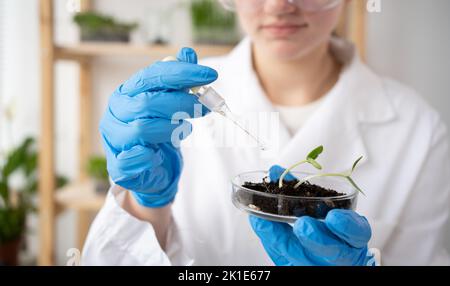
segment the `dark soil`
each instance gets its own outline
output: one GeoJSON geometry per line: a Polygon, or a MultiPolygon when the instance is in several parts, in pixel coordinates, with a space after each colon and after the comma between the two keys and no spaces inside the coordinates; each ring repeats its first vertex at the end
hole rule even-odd
{"type": "MultiPolygon", "coordinates": [[[[299,199],[295,200],[283,198],[276,198],[260,196],[255,194],[250,194],[247,192],[241,192],[238,196],[241,203],[257,210],[268,213],[287,216],[296,216],[298,217],[306,215],[316,218],[323,219],[330,210],[335,209],[351,209],[353,199],[332,200],[322,199],[315,200],[307,199],[299,199]]],[[[299,180],[287,181],[283,181],[283,187],[280,189],[278,185],[278,181],[274,182],[269,182],[266,177],[262,183],[258,183],[244,182],[243,187],[264,193],[297,197],[320,198],[341,196],[346,195],[331,189],[327,189],[317,185],[306,182],[302,184],[297,188],[293,187],[299,180]]]]}

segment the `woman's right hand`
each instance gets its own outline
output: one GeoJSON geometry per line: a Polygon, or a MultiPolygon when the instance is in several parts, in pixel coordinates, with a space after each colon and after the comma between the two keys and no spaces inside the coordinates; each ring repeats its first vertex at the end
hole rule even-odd
{"type": "MultiPolygon", "coordinates": [[[[110,98],[108,106],[100,124],[100,130],[107,159],[107,164],[109,175],[116,184],[130,191],[140,205],[153,208],[165,206],[172,202],[176,194],[178,182],[182,167],[182,159],[178,144],[172,140],[174,131],[183,131],[176,135],[176,140],[186,138],[192,131],[191,124],[185,120],[172,120],[172,116],[178,112],[183,112],[194,118],[194,105],[199,104],[202,108],[201,116],[208,112],[207,108],[200,104],[195,96],[188,92],[189,88],[209,84],[217,79],[217,72],[209,67],[197,65],[197,56],[194,50],[184,47],[177,56],[179,62],[157,62],[135,74],[128,80],[117,88],[110,98]]],[[[199,116],[196,111],[195,117],[199,116]]]]}

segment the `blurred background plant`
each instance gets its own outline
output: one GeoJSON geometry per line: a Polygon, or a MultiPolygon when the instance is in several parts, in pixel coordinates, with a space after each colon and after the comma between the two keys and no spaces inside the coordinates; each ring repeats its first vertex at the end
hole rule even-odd
{"type": "Polygon", "coordinates": [[[190,9],[194,41],[196,44],[235,44],[238,42],[239,38],[235,14],[226,10],[215,0],[191,0],[190,9]]]}
{"type": "Polygon", "coordinates": [[[77,13],[73,18],[74,22],[77,24],[80,29],[81,39],[83,41],[105,41],[109,42],[113,41],[124,42],[129,42],[130,38],[130,33],[138,27],[138,23],[123,23],[118,21],[112,17],[94,12],[83,12],[81,13],[77,13]]]}
{"type": "Polygon", "coordinates": [[[94,182],[96,191],[100,193],[104,193],[108,190],[110,185],[109,181],[109,177],[107,169],[107,163],[106,158],[102,156],[97,155],[92,157],[88,160],[87,169],[88,174],[94,182]]]}
{"type": "MultiPolygon", "coordinates": [[[[35,145],[35,140],[28,136],[19,146],[4,154],[0,159],[0,265],[17,265],[17,261],[18,253],[26,231],[26,215],[37,210],[34,203],[38,186],[37,162],[38,157],[35,145]]],[[[57,176],[57,186],[60,187],[67,183],[67,179],[61,176],[57,176]]]]}

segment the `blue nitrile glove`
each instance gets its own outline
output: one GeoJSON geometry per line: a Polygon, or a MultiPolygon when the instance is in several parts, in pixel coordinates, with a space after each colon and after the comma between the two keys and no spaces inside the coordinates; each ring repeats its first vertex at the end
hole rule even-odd
{"type": "Polygon", "coordinates": [[[183,112],[191,117],[199,116],[198,111],[199,107],[203,116],[208,112],[207,108],[200,104],[196,97],[188,93],[189,88],[208,84],[216,80],[218,75],[216,71],[208,67],[197,65],[197,56],[193,49],[183,48],[177,56],[179,62],[157,62],[135,74],[128,80],[117,88],[110,98],[108,107],[100,123],[100,130],[107,159],[108,172],[114,182],[118,185],[131,191],[134,196],[141,205],[149,207],[162,207],[172,202],[177,192],[177,186],[182,167],[182,157],[177,142],[172,142],[172,133],[176,132],[175,141],[186,138],[191,132],[191,124],[185,120],[178,120],[171,122],[173,114],[177,112],[183,112]]]}
{"type": "MultiPolygon", "coordinates": [[[[250,216],[250,222],[253,229],[260,239],[266,251],[276,265],[302,265],[331,266],[336,265],[340,266],[351,265],[355,265],[362,266],[371,265],[373,260],[373,255],[369,253],[367,244],[371,236],[371,228],[366,218],[350,210],[344,210],[334,209],[329,212],[324,221],[319,220],[306,216],[300,217],[295,223],[293,227],[286,223],[274,222],[250,216]]],[[[271,180],[277,180],[284,170],[281,166],[273,166],[270,170],[270,176],[271,180]]],[[[291,176],[286,176],[287,181],[294,178],[291,176]]]]}

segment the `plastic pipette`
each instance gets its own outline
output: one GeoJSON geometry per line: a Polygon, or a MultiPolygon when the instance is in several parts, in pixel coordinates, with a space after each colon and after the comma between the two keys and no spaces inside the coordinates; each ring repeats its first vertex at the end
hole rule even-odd
{"type": "MultiPolygon", "coordinates": [[[[210,110],[219,114],[230,120],[235,125],[243,131],[256,142],[261,150],[266,150],[265,146],[256,136],[251,133],[241,124],[239,122],[237,118],[231,111],[224,99],[217,91],[210,86],[201,86],[199,87],[194,87],[190,90],[192,94],[198,97],[199,102],[205,106],[210,110]]],[[[170,56],[163,59],[163,61],[178,61],[176,57],[170,56]]]]}

